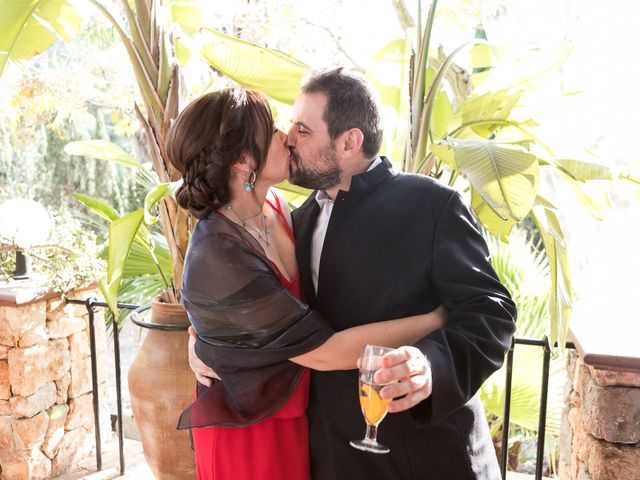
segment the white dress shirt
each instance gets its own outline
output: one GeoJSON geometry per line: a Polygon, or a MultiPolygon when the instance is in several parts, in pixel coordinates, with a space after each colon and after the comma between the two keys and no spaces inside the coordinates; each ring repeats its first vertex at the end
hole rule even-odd
{"type": "MultiPolygon", "coordinates": [[[[311,274],[314,287],[316,294],[318,286],[319,266],[325,237],[334,204],[334,202],[325,191],[321,190],[316,193],[315,199],[321,209],[314,230],[311,241],[311,257],[310,262],[311,274]]],[[[381,157],[376,157],[370,166],[367,171],[373,170],[376,166],[382,162],[381,157]]]]}

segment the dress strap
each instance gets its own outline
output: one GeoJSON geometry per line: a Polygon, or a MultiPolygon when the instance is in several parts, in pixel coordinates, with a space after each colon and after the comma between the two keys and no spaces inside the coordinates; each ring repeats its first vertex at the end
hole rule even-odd
{"type": "Polygon", "coordinates": [[[292,229],[283,212],[279,197],[274,193],[270,192],[275,201],[275,204],[268,198],[265,199],[266,203],[268,203],[274,211],[275,211],[292,241],[294,241],[294,237],[292,229]]]}

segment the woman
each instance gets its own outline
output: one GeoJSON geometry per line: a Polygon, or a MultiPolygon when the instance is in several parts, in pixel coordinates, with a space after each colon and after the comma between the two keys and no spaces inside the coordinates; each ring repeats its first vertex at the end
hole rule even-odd
{"type": "Polygon", "coordinates": [[[394,346],[411,344],[443,324],[443,311],[396,320],[361,326],[336,333],[324,319],[302,302],[288,206],[269,188],[289,177],[289,156],[285,135],[275,128],[267,99],[258,92],[235,88],[207,94],[188,105],[170,128],[167,147],[170,160],[181,173],[184,181],[176,196],[178,203],[200,220],[192,234],[183,277],[182,299],[197,336],[195,348],[199,358],[215,370],[222,380],[209,387],[198,384],[196,402],[180,416],[179,428],[192,428],[199,479],[287,479],[306,480],[309,476],[306,409],[310,368],[323,370],[354,369],[364,342],[394,346]]]}

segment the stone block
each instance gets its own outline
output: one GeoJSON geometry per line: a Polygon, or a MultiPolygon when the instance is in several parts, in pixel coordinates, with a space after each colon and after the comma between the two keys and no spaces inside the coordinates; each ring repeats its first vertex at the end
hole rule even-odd
{"type": "Polygon", "coordinates": [[[13,424],[15,448],[19,450],[26,450],[40,447],[44,440],[48,425],[49,418],[46,412],[40,412],[40,413],[31,418],[26,419],[14,420],[13,424]]]}
{"type": "Polygon", "coordinates": [[[17,306],[0,306],[0,344],[7,346],[18,346],[21,339],[24,337],[26,344],[42,341],[43,328],[46,317],[46,302],[35,302],[30,304],[17,306]]]}
{"type": "Polygon", "coordinates": [[[87,456],[92,451],[95,441],[94,437],[91,432],[83,428],[79,428],[65,433],[58,449],[58,453],[53,460],[52,465],[52,476],[57,476],[75,466],[87,456]]]}
{"type": "Polygon", "coordinates": [[[8,352],[10,347],[4,345],[0,345],[0,360],[6,360],[8,357],[8,352]]]}
{"type": "Polygon", "coordinates": [[[636,372],[631,372],[619,370],[602,369],[589,366],[589,371],[591,376],[597,384],[604,386],[618,386],[635,387],[640,388],[640,373],[636,372]]]}
{"type": "Polygon", "coordinates": [[[86,429],[92,429],[94,421],[93,414],[93,394],[87,394],[70,400],[69,405],[69,410],[65,425],[65,430],[74,430],[80,427],[84,427],[86,429]]]}
{"type": "Polygon", "coordinates": [[[0,416],[7,416],[12,414],[12,412],[11,405],[9,400],[0,400],[0,416]]]}
{"type": "Polygon", "coordinates": [[[3,480],[42,480],[51,478],[52,464],[51,460],[44,455],[37,448],[36,450],[23,452],[18,451],[6,452],[0,452],[0,466],[3,480]]]}
{"type": "Polygon", "coordinates": [[[570,416],[571,422],[574,429],[574,456],[572,460],[572,478],[576,479],[603,480],[619,480],[636,479],[640,470],[640,448],[624,445],[614,444],[595,438],[587,432],[581,422],[580,411],[570,416]]]}
{"type": "Polygon", "coordinates": [[[67,338],[49,342],[44,345],[36,345],[25,348],[14,348],[9,351],[8,361],[9,365],[9,374],[13,395],[29,396],[49,381],[61,378],[70,368],[70,357],[67,338]]]}
{"type": "Polygon", "coordinates": [[[46,317],[47,321],[46,324],[50,338],[64,338],[81,331],[85,329],[86,321],[82,316],[77,315],[73,304],[66,304],[66,305],[59,307],[55,310],[47,312],[46,317]]]}
{"type": "Polygon", "coordinates": [[[85,357],[84,359],[77,361],[71,362],[71,379],[68,392],[69,398],[75,398],[92,391],[92,383],[91,362],[90,357],[85,357]]]}
{"type": "Polygon", "coordinates": [[[600,386],[592,379],[589,369],[583,366],[580,371],[582,396],[583,420],[586,431],[595,437],[615,443],[632,444],[640,442],[640,388],[616,386],[600,386]]]}
{"type": "Polygon", "coordinates": [[[68,392],[71,379],[71,374],[69,372],[57,380],[55,380],[57,398],[56,399],[56,404],[66,404],[68,400],[68,392]]]}
{"type": "Polygon", "coordinates": [[[55,405],[48,410],[49,421],[47,431],[41,449],[45,455],[51,459],[53,459],[57,453],[65,433],[65,425],[69,411],[69,407],[66,405],[55,405]]]}
{"type": "Polygon", "coordinates": [[[12,416],[0,416],[0,452],[13,450],[15,448],[15,444],[13,434],[13,430],[12,425],[14,420],[12,416]]]}
{"type": "Polygon", "coordinates": [[[56,403],[56,387],[54,382],[50,381],[31,395],[27,397],[19,396],[15,396],[10,399],[13,414],[19,418],[28,418],[32,417],[38,413],[47,409],[56,403]]]}
{"type": "Polygon", "coordinates": [[[9,366],[8,361],[4,360],[0,360],[0,400],[8,400],[11,395],[11,389],[9,375],[9,366]]]}
{"type": "Polygon", "coordinates": [[[83,360],[91,355],[89,335],[88,331],[84,330],[69,336],[69,346],[71,357],[71,362],[83,360]]]}

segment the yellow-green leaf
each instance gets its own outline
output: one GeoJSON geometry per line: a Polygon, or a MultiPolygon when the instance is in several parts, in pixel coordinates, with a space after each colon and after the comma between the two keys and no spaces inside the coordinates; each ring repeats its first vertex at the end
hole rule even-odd
{"type": "Polygon", "coordinates": [[[87,195],[75,193],[73,196],[74,198],[99,216],[111,222],[121,217],[116,210],[103,201],[99,199],[91,197],[87,195]]]}
{"type": "Polygon", "coordinates": [[[510,216],[506,219],[502,218],[494,212],[491,208],[473,188],[472,191],[471,205],[481,225],[494,236],[504,242],[509,244],[509,237],[513,228],[518,222],[519,220],[512,216],[510,216]]]}
{"type": "Polygon", "coordinates": [[[611,180],[614,176],[611,168],[606,165],[593,162],[569,159],[558,159],[554,161],[561,167],[562,171],[579,181],[600,180],[611,180]]]}
{"type": "Polygon", "coordinates": [[[535,199],[539,181],[538,162],[536,157],[517,145],[501,144],[486,140],[462,140],[449,138],[445,141],[454,151],[455,163],[460,172],[471,184],[474,189],[498,216],[505,221],[512,217],[518,220],[522,219],[530,212],[535,199]]]}
{"type": "Polygon", "coordinates": [[[103,140],[88,140],[86,141],[74,141],[67,144],[64,149],[65,152],[72,155],[95,158],[102,160],[106,160],[114,162],[130,168],[141,168],[141,163],[119,146],[111,142],[103,140]]]}
{"type": "Polygon", "coordinates": [[[17,62],[30,59],[34,56],[47,50],[59,37],[67,41],[72,40],[81,30],[82,17],[68,0],[3,0],[0,4],[0,75],[2,75],[8,61],[17,62]]]}
{"type": "Polygon", "coordinates": [[[144,201],[144,219],[146,224],[151,225],[156,223],[159,219],[159,215],[152,213],[153,208],[168,195],[174,195],[177,190],[182,184],[184,180],[180,179],[174,182],[169,182],[158,185],[148,192],[144,201]]]}
{"type": "Polygon", "coordinates": [[[549,331],[549,339],[552,346],[556,341],[562,346],[566,340],[572,305],[575,295],[571,284],[568,258],[565,237],[554,209],[541,205],[536,205],[532,211],[532,217],[541,236],[549,264],[552,286],[552,292],[549,307],[550,324],[549,331]]]}
{"type": "Polygon", "coordinates": [[[205,60],[217,70],[223,73],[243,86],[260,90],[270,97],[288,104],[293,104],[299,92],[303,77],[311,68],[292,57],[281,52],[264,48],[252,43],[247,42],[211,29],[203,29],[200,34],[203,44],[200,50],[205,60]]]}

